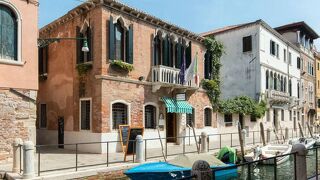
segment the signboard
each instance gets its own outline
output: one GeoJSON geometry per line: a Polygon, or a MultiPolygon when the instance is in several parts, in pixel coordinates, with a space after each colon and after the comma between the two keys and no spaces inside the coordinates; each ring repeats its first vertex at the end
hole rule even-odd
{"type": "Polygon", "coordinates": [[[129,133],[127,141],[126,149],[125,154],[124,161],[126,161],[126,157],[127,155],[131,155],[135,154],[135,144],[136,136],[141,135],[143,136],[144,128],[142,127],[130,127],[129,129],[129,133]]]}
{"type": "Polygon", "coordinates": [[[130,126],[128,125],[119,125],[120,142],[121,141],[122,143],[121,144],[123,152],[125,152],[126,147],[129,133],[130,126]]]}
{"type": "Polygon", "coordinates": [[[178,93],[180,94],[176,94],[176,100],[181,101],[185,101],[186,99],[186,94],[184,93],[178,93]]]}

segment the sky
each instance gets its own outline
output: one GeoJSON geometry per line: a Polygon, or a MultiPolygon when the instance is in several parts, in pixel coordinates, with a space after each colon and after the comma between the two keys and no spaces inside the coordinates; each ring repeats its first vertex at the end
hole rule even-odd
{"type": "MultiPolygon", "coordinates": [[[[316,31],[320,34],[320,0],[233,0],[120,0],[121,2],[171,23],[196,33],[200,33],[226,26],[254,21],[260,19],[261,19],[268,23],[271,27],[275,27],[294,22],[304,21],[316,31]]],[[[84,1],[85,0],[40,0],[39,21],[39,27],[42,27],[47,24],[60,17],[84,1]]],[[[320,40],[316,40],[315,44],[320,50],[320,40]]]]}

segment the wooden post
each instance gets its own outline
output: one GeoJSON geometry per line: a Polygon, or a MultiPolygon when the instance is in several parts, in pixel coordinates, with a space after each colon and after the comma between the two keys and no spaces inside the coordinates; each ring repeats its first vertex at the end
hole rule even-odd
{"type": "Polygon", "coordinates": [[[162,154],[165,162],[166,162],[166,157],[164,151],[162,140],[161,138],[159,126],[157,126],[157,128],[159,139],[160,141],[162,154]]]}
{"type": "Polygon", "coordinates": [[[265,138],[264,127],[262,122],[260,122],[260,132],[262,140],[263,146],[266,146],[266,142],[265,138]]]}
{"type": "Polygon", "coordinates": [[[241,150],[242,160],[246,160],[244,158],[244,148],[243,140],[242,136],[243,138],[241,130],[242,128],[240,122],[238,122],[238,132],[240,144],[241,150]]]}
{"type": "Polygon", "coordinates": [[[300,132],[300,136],[303,137],[304,137],[304,135],[302,127],[299,121],[298,124],[300,132]]]}
{"type": "Polygon", "coordinates": [[[196,145],[198,154],[200,153],[200,149],[197,139],[195,131],[193,122],[191,122],[192,126],[192,128],[193,132],[196,145]]]}
{"type": "Polygon", "coordinates": [[[314,138],[310,127],[309,123],[307,123],[307,127],[311,137],[314,138]]]}

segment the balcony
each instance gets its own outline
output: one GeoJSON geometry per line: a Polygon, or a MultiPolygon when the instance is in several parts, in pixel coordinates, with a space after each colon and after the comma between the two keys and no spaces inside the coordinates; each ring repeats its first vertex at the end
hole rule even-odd
{"type": "Polygon", "coordinates": [[[290,97],[289,93],[279,91],[275,90],[267,90],[267,95],[268,101],[272,103],[273,104],[285,104],[290,103],[290,97]]]}
{"type": "Polygon", "coordinates": [[[191,80],[182,85],[180,80],[179,75],[180,69],[159,65],[157,66],[153,66],[152,69],[152,76],[153,88],[153,92],[155,92],[161,88],[162,87],[169,87],[174,88],[187,89],[194,90],[198,88],[194,81],[195,80],[191,80]]]}

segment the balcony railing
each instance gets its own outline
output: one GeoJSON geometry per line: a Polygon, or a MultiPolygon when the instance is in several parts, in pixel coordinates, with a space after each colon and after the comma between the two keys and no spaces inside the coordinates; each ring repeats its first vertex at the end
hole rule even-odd
{"type": "MultiPolygon", "coordinates": [[[[167,84],[176,85],[180,85],[182,86],[179,75],[180,70],[175,68],[159,65],[157,66],[153,66],[152,69],[152,82],[157,82],[167,84]]],[[[193,80],[191,80],[189,81],[184,83],[183,86],[196,87],[196,86],[193,80]]]]}
{"type": "Polygon", "coordinates": [[[267,93],[267,98],[272,101],[286,102],[290,102],[290,97],[289,93],[279,91],[275,90],[268,90],[267,93]]]}

